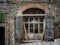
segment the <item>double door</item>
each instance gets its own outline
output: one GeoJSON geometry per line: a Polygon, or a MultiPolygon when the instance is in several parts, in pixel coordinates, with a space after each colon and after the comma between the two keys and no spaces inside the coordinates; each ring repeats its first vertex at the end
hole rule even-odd
{"type": "Polygon", "coordinates": [[[42,17],[24,17],[24,21],[25,29],[27,33],[27,36],[29,40],[37,40],[41,39],[41,34],[43,33],[44,29],[44,16],[40,16],[42,17]]]}

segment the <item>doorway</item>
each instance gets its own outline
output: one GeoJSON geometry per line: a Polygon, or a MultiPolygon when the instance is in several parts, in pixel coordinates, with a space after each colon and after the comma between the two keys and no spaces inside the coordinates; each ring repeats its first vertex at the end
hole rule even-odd
{"type": "Polygon", "coordinates": [[[43,30],[44,26],[44,16],[39,16],[41,17],[24,17],[24,27],[25,25],[24,30],[26,30],[26,31],[28,35],[27,34],[28,38],[28,39],[33,40],[37,40],[41,39],[41,34],[43,33],[44,29],[43,30]]]}
{"type": "MultiPolygon", "coordinates": [[[[23,19],[24,17],[24,25],[25,37],[29,37],[28,38],[30,40],[40,40],[42,38],[40,37],[44,38],[41,36],[44,31],[45,28],[44,27],[45,20],[44,19],[45,15],[45,11],[41,9],[37,8],[30,8],[28,9],[23,12],[23,17],[24,15],[23,19]]],[[[27,38],[26,38],[26,39],[27,39],[27,38]]]]}
{"type": "Polygon", "coordinates": [[[5,45],[5,27],[0,27],[0,45],[5,45]]]}

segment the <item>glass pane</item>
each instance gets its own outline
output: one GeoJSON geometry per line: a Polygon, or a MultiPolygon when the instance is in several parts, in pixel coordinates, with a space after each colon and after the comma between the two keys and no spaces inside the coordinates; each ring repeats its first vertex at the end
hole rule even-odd
{"type": "Polygon", "coordinates": [[[25,17],[25,22],[28,22],[28,17],[25,17]]]}
{"type": "Polygon", "coordinates": [[[40,24],[40,29],[43,29],[43,23],[40,24]]]}
{"type": "Polygon", "coordinates": [[[35,24],[35,29],[38,29],[38,24],[35,24]]]}
{"type": "Polygon", "coordinates": [[[30,24],[30,33],[33,33],[33,24],[30,24]]]}
{"type": "Polygon", "coordinates": [[[39,22],[38,21],[38,18],[35,17],[35,21],[39,22]]]}
{"type": "Polygon", "coordinates": [[[30,29],[33,29],[33,24],[30,24],[30,29]]]}
{"type": "Polygon", "coordinates": [[[40,22],[43,22],[43,17],[41,17],[40,20],[40,22]]]}
{"type": "Polygon", "coordinates": [[[33,29],[30,29],[30,33],[33,33],[33,29]]]}
{"type": "Polygon", "coordinates": [[[38,33],[38,29],[35,29],[35,33],[38,33]]]}
{"type": "Polygon", "coordinates": [[[30,22],[34,21],[33,20],[33,18],[30,18],[30,22]]]}
{"type": "Polygon", "coordinates": [[[35,33],[38,33],[38,24],[35,24],[35,33]]]}

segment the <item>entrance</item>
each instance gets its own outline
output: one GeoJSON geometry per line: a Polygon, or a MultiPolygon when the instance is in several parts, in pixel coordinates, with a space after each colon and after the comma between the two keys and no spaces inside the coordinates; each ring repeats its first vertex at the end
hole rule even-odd
{"type": "Polygon", "coordinates": [[[43,33],[44,29],[44,16],[39,16],[41,17],[24,17],[24,27],[25,25],[24,30],[26,30],[27,35],[28,39],[33,40],[37,40],[41,39],[41,34],[43,33]]]}
{"type": "Polygon", "coordinates": [[[5,28],[4,27],[0,27],[0,45],[5,45],[5,28]]]}
{"type": "Polygon", "coordinates": [[[44,37],[41,36],[44,31],[44,23],[45,23],[44,19],[45,15],[45,11],[41,9],[35,8],[31,8],[29,9],[28,9],[23,12],[24,20],[24,26],[25,36],[26,40],[28,38],[30,40],[38,40],[44,37]],[[26,39],[26,37],[27,37],[27,38],[26,39]]]}

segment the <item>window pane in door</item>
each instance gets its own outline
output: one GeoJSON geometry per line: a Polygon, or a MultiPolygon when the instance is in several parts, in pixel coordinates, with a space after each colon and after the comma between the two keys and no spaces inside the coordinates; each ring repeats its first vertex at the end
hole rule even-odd
{"type": "Polygon", "coordinates": [[[35,33],[38,33],[38,24],[35,24],[35,33]]]}
{"type": "Polygon", "coordinates": [[[28,22],[28,17],[25,17],[25,22],[28,22]]]}
{"type": "Polygon", "coordinates": [[[30,29],[30,33],[33,33],[33,29],[30,29]]]}
{"type": "Polygon", "coordinates": [[[40,23],[40,29],[43,29],[43,23],[40,23]]]}
{"type": "Polygon", "coordinates": [[[30,18],[30,22],[34,21],[33,20],[33,18],[30,18]]]}
{"type": "Polygon", "coordinates": [[[30,24],[30,29],[33,29],[33,23],[30,24]]]}
{"type": "Polygon", "coordinates": [[[35,24],[35,29],[38,29],[38,24],[35,24]]]}
{"type": "Polygon", "coordinates": [[[40,22],[43,22],[43,17],[40,17],[40,22]]]}
{"type": "Polygon", "coordinates": [[[35,21],[38,22],[38,18],[35,17],[35,21]]]}
{"type": "Polygon", "coordinates": [[[35,33],[38,33],[38,29],[35,29],[35,33]]]}
{"type": "Polygon", "coordinates": [[[30,33],[33,33],[33,23],[31,23],[30,26],[30,33]]]}

